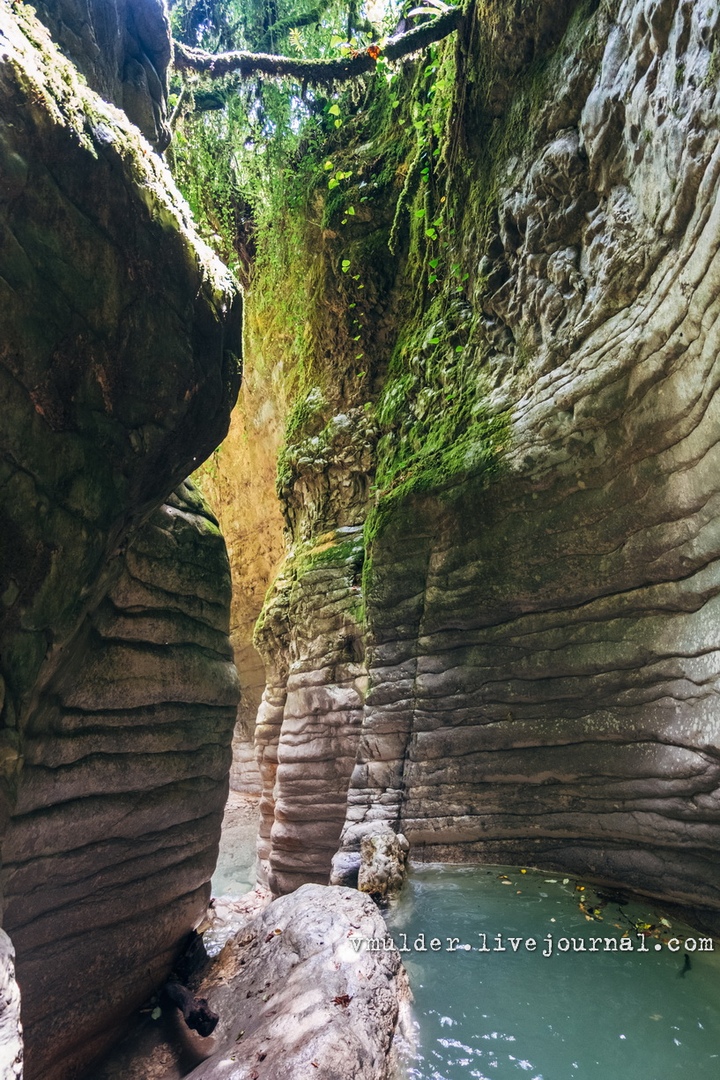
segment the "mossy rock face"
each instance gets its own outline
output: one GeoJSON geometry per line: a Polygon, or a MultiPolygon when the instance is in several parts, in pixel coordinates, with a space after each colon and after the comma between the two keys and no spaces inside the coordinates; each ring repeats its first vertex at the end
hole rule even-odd
{"type": "Polygon", "coordinates": [[[37,0],[35,6],[39,17],[49,28],[55,42],[86,78],[91,88],[122,109],[156,149],[163,150],[171,140],[167,121],[167,71],[171,56],[171,48],[168,12],[163,0],[37,0]]]}
{"type": "Polygon", "coordinates": [[[137,525],[222,439],[239,384],[240,300],[231,278],[194,233],[186,209],[163,166],[121,113],[98,98],[57,51],[29,7],[14,13],[6,5],[0,13],[0,117],[3,123],[0,151],[4,181],[0,211],[0,283],[3,335],[0,363],[0,406],[3,414],[0,513],[2,637],[5,725],[21,730],[39,683],[67,644],[84,610],[93,605],[113,578],[112,557],[137,525]]]}

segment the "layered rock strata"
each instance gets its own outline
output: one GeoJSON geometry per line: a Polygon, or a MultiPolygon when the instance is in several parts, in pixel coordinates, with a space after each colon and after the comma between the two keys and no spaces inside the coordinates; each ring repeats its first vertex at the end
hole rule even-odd
{"type": "Polygon", "coordinates": [[[347,527],[289,563],[286,576],[279,578],[266,606],[256,641],[268,660],[269,681],[259,710],[255,734],[263,793],[261,797],[258,849],[260,879],[267,882],[275,893],[286,893],[309,880],[325,884],[330,860],[336,851],[344,818],[348,786],[360,735],[363,699],[367,684],[362,636],[358,621],[359,576],[362,558],[361,529],[347,527]]]}
{"type": "MultiPolygon", "coordinates": [[[[73,1076],[114,1033],[154,980],[162,978],[205,901],[220,825],[237,695],[227,639],[229,576],[218,526],[188,488],[172,497],[155,518],[154,511],[223,437],[239,384],[240,298],[229,274],[197,237],[168,173],[122,112],[100,99],[58,51],[28,5],[0,6],[0,285],[3,329],[0,365],[2,415],[0,695],[2,718],[0,837],[14,817],[3,847],[8,926],[14,938],[27,1034],[27,1080],[73,1076]]],[[[88,34],[98,31],[100,17],[122,24],[131,6],[97,4],[88,34]]]]}
{"type": "Polygon", "coordinates": [[[128,548],[122,574],[82,631],[82,647],[57,675],[25,734],[25,759],[15,811],[4,840],[5,926],[17,948],[29,1075],[46,1078],[72,1076],[76,1063],[91,1060],[107,1043],[130,1010],[145,999],[170,968],[187,929],[202,918],[208,901],[226,795],[238,685],[228,638],[230,579],[223,537],[198,496],[186,484],[154,515],[128,548]]]}
{"type": "MultiPolygon", "coordinates": [[[[720,912],[719,819],[720,759],[716,726],[719,664],[716,608],[720,597],[717,469],[719,232],[718,43],[720,15],[714,5],[628,0],[619,3],[526,5],[521,48],[490,60],[482,44],[490,36],[502,51],[505,4],[485,4],[457,56],[474,75],[453,104],[454,137],[464,156],[444,190],[458,189],[451,212],[457,273],[442,283],[383,371],[378,398],[367,399],[379,422],[378,462],[397,462],[355,520],[367,512],[363,643],[369,682],[335,881],[354,881],[363,836],[383,821],[407,836],[416,857],[525,862],[595,877],[711,912],[720,912]],[[470,405],[462,423],[444,421],[464,394],[470,405]],[[541,28],[554,16],[559,45],[541,28]]],[[[293,865],[293,875],[275,878],[275,888],[292,887],[302,860],[287,860],[292,840],[286,823],[310,813],[308,793],[291,787],[290,756],[341,730],[330,721],[316,731],[322,709],[287,707],[284,689],[268,691],[259,748],[266,759],[272,725],[279,764],[274,782],[276,812],[266,855],[269,865],[293,865]]],[[[297,614],[289,638],[293,663],[296,638],[311,642],[319,656],[329,639],[323,620],[297,614]]],[[[325,844],[302,849],[303,872],[316,881],[329,872],[325,844]]],[[[304,455],[294,492],[315,491],[313,457],[304,455]]],[[[315,665],[310,703],[336,682],[315,665]]],[[[312,499],[303,519],[307,543],[320,541],[312,499]]],[[[335,753],[351,755],[358,736],[355,727],[335,753]]],[[[304,527],[292,518],[301,500],[286,496],[296,537],[304,527]]],[[[335,788],[328,783],[311,795],[320,806],[335,788]]],[[[314,592],[321,606],[328,584],[319,578],[314,592]]],[[[292,587],[312,590],[307,574],[292,587]]]]}
{"type": "Polygon", "coordinates": [[[371,690],[366,706],[361,749],[349,794],[346,848],[356,849],[365,822],[385,815],[407,835],[417,857],[523,861],[593,876],[676,901],[720,911],[719,828],[720,750],[716,721],[720,659],[716,638],[720,558],[718,466],[720,286],[717,45],[718,13],[708,6],[666,2],[622,3],[613,21],[600,9],[584,45],[559,62],[558,98],[539,107],[541,141],[524,170],[511,162],[501,183],[497,222],[483,270],[496,289],[482,302],[493,366],[504,379],[490,397],[512,416],[499,478],[489,484],[471,477],[430,498],[416,497],[377,539],[373,549],[371,690]],[[532,351],[524,372],[507,379],[519,355],[506,350],[513,339],[532,351]],[[587,67],[600,40],[599,64],[587,67]]]}
{"type": "Polygon", "coordinates": [[[4,176],[1,261],[4,330],[0,376],[3,412],[2,560],[4,729],[7,745],[34,706],[36,695],[88,609],[95,606],[119,568],[117,556],[128,536],[222,437],[238,386],[240,300],[226,271],[196,237],[168,173],[119,113],[78,82],[73,68],[56,53],[46,33],[24,6],[17,15],[1,8],[0,106],[4,176]]]}

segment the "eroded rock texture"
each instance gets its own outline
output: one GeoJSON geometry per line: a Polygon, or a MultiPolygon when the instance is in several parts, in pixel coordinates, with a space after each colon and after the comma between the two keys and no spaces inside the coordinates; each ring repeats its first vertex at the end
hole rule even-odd
{"type": "MultiPolygon", "coordinates": [[[[507,4],[486,3],[466,41],[471,71],[484,73],[456,103],[462,122],[452,224],[459,274],[439,290],[381,378],[377,461],[397,461],[384,490],[368,494],[355,519],[372,510],[366,534],[365,659],[370,681],[335,881],[354,880],[362,836],[380,820],[406,834],[417,857],[529,862],[596,877],[710,911],[720,911],[717,609],[720,599],[718,328],[720,165],[717,56],[720,15],[715,5],[668,0],[526,5],[518,43],[495,60],[495,82],[482,41],[501,43],[507,4]],[[465,421],[442,428],[460,394],[471,403],[465,421]]],[[[270,781],[274,767],[267,746],[277,745],[274,818],[266,854],[270,866],[293,868],[274,888],[328,873],[325,845],[288,856],[302,834],[297,821],[336,797],[332,782],[302,791],[289,763],[296,754],[308,779],[311,748],[341,733],[328,709],[292,705],[275,688],[268,692],[259,743],[270,781]]],[[[293,635],[321,654],[330,638],[326,624],[295,609],[293,635]]],[[[314,663],[311,695],[315,703],[336,680],[314,663]]],[[[311,454],[303,454],[294,492],[313,491],[311,454]]],[[[286,496],[295,537],[302,534],[292,496],[286,496]]],[[[314,589],[308,574],[300,571],[294,594],[314,589]]],[[[334,753],[353,753],[355,727],[334,753]]],[[[309,510],[304,519],[317,544],[321,536],[309,510]]],[[[314,592],[325,602],[329,584],[319,577],[314,592]]]]}
{"type": "Polygon", "coordinates": [[[73,657],[58,673],[25,733],[25,759],[16,808],[4,841],[5,925],[17,949],[29,1076],[71,1076],[74,1063],[90,1060],[107,1043],[131,1008],[140,1004],[166,974],[188,929],[203,916],[209,897],[209,879],[214,869],[227,787],[238,686],[228,639],[230,579],[223,537],[198,496],[186,485],[155,513],[127,550],[122,574],[100,606],[88,618],[73,657]]]}
{"type": "Polygon", "coordinates": [[[381,534],[374,548],[372,689],[366,705],[362,745],[349,796],[347,838],[355,846],[361,822],[385,814],[406,833],[417,855],[523,861],[584,873],[687,903],[720,910],[718,687],[717,614],[720,597],[718,508],[719,172],[715,57],[719,14],[710,5],[623,2],[614,21],[600,10],[584,44],[559,62],[560,95],[538,111],[542,139],[527,170],[511,162],[502,183],[496,226],[483,269],[496,290],[482,302],[493,371],[499,372],[495,401],[512,408],[502,476],[489,486],[469,479],[438,498],[418,499],[381,534]],[[508,379],[520,340],[531,354],[525,370],[508,379]],[[398,753],[377,753],[391,735],[398,753]]]}
{"type": "Polygon", "coordinates": [[[358,581],[362,555],[360,528],[348,528],[338,537],[332,533],[304,559],[289,564],[287,574],[277,581],[265,610],[257,644],[268,659],[269,680],[258,714],[255,737],[263,788],[258,848],[260,877],[277,893],[288,892],[307,881],[327,882],[329,863],[337,847],[345,814],[347,789],[359,740],[363,699],[367,684],[363,643],[357,620],[358,581]]]}
{"type": "MultiPolygon", "coordinates": [[[[222,539],[212,518],[189,488],[170,494],[224,435],[238,387],[240,300],[230,276],[198,239],[167,171],[122,113],[87,88],[26,5],[0,6],[0,277],[2,341],[0,348],[0,463],[2,778],[1,835],[14,814],[3,848],[6,924],[16,947],[27,1040],[27,1079],[70,1077],[103,1045],[154,981],[165,976],[176,949],[203,909],[219,832],[237,693],[227,640],[229,577],[222,539]]],[[[124,20],[126,8],[103,3],[86,33],[99,33],[97,19],[124,20]]]]}

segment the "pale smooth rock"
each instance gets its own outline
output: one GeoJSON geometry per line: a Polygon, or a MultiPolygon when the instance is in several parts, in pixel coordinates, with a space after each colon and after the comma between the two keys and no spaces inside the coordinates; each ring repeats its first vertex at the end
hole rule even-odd
{"type": "Polygon", "coordinates": [[[374,902],[354,890],[309,884],[277,900],[225,946],[198,990],[221,1016],[213,1055],[191,1072],[187,1080],[295,1080],[306,1076],[326,1080],[386,1080],[393,1065],[393,1039],[398,1023],[405,1024],[410,994],[398,951],[377,951],[353,947],[351,939],[387,938],[387,928],[374,902]]]}
{"type": "Polygon", "coordinates": [[[0,929],[0,1080],[21,1080],[23,1073],[23,1052],[22,1029],[20,1017],[20,992],[15,978],[14,951],[10,938],[4,931],[0,929]]]}

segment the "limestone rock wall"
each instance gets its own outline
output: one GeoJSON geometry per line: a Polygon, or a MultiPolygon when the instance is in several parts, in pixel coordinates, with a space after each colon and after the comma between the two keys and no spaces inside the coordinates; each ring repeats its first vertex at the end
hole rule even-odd
{"type": "Polygon", "coordinates": [[[496,404],[510,406],[511,425],[498,478],[489,484],[471,477],[433,498],[415,497],[381,534],[373,548],[371,692],[366,704],[361,750],[351,786],[340,878],[346,873],[365,823],[384,814],[408,836],[416,856],[528,862],[589,875],[699,907],[720,911],[718,687],[717,612],[720,597],[718,508],[719,187],[716,55],[719,14],[706,4],[625,2],[609,12],[601,6],[583,42],[558,65],[558,98],[538,109],[541,138],[530,163],[511,162],[501,182],[495,231],[482,267],[492,287],[482,300],[496,404]],[[531,354],[518,373],[518,340],[531,354]],[[389,732],[397,752],[383,754],[389,732]]]}
{"type": "MultiPolygon", "coordinates": [[[[0,802],[5,918],[16,949],[26,1034],[26,1080],[73,1077],[120,1029],[129,1012],[164,974],[207,899],[225,796],[237,689],[228,641],[229,577],[224,545],[215,521],[189,487],[170,494],[222,439],[238,389],[241,306],[236,284],[195,233],[168,172],[123,113],[97,96],[58,51],[29,5],[0,6],[0,406],[3,418],[0,440],[0,708],[0,802]]],[[[99,43],[101,18],[122,26],[132,5],[102,3],[81,26],[99,43]]],[[[159,5],[138,5],[148,15],[159,5]]]]}
{"type": "Polygon", "coordinates": [[[72,658],[58,673],[25,734],[25,759],[15,811],[3,843],[5,910],[4,924],[17,948],[29,1076],[67,1077],[111,1041],[130,1010],[140,1004],[163,978],[189,928],[202,918],[209,899],[209,879],[214,869],[227,788],[238,684],[228,638],[230,578],[224,542],[216,523],[194,491],[185,485],[153,516],[128,547],[122,573],[99,608],[90,614],[72,658]]]}
{"type": "Polygon", "coordinates": [[[257,639],[262,652],[268,657],[271,676],[259,710],[255,734],[262,788],[258,850],[260,876],[277,893],[287,893],[306,881],[327,882],[329,864],[338,844],[345,815],[346,795],[359,740],[363,699],[367,684],[362,635],[358,622],[357,603],[362,552],[360,527],[348,527],[325,537],[323,542],[290,562],[266,605],[257,639]]]}
{"type": "MultiPolygon", "coordinates": [[[[483,5],[455,60],[469,65],[450,111],[457,165],[446,187],[458,273],[439,283],[410,328],[397,308],[401,342],[376,372],[365,415],[377,416],[379,441],[371,465],[389,479],[356,499],[358,522],[366,516],[363,655],[370,680],[334,881],[353,881],[362,835],[384,820],[407,835],[415,857],[524,862],[582,873],[717,914],[720,909],[717,603],[720,595],[717,468],[718,396],[718,45],[720,15],[714,5],[671,0],[529,4],[515,36],[502,33],[509,6],[497,1],[483,5]],[[492,66],[483,42],[509,45],[492,66]],[[472,407],[452,426],[454,404],[464,395],[472,407]]],[[[273,824],[265,827],[266,862],[293,870],[273,880],[279,890],[330,871],[324,850],[289,861],[290,821],[299,819],[310,799],[290,784],[284,747],[312,744],[316,710],[287,706],[288,683],[272,676],[261,716],[259,748],[276,801],[273,824]]],[[[312,454],[300,454],[301,469],[284,496],[295,535],[315,544],[340,517],[317,515],[314,494],[329,473],[324,463],[313,478],[312,454]]],[[[325,645],[325,617],[309,621],[287,602],[286,654],[297,637],[325,645]]],[[[315,664],[312,693],[314,702],[336,681],[315,664]]],[[[328,583],[318,579],[315,606],[322,613],[328,583]]],[[[312,794],[320,805],[333,788],[327,783],[312,794]]],[[[335,486],[355,483],[352,464],[335,486]]]]}

